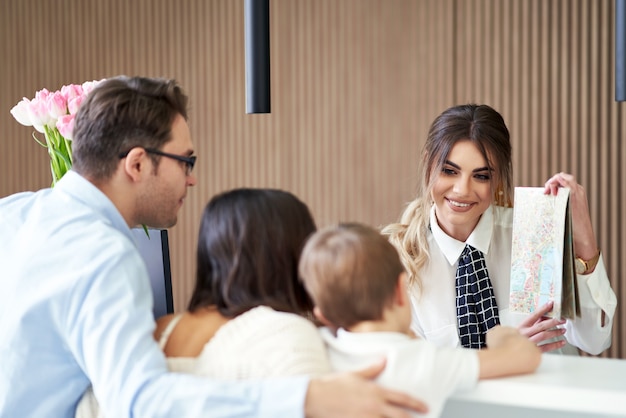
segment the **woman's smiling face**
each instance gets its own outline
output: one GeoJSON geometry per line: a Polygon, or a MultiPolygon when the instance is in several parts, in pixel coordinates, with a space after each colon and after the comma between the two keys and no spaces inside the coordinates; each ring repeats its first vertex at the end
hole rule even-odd
{"type": "Polygon", "coordinates": [[[450,236],[460,241],[465,241],[477,224],[481,216],[491,204],[493,199],[492,186],[493,167],[489,167],[488,163],[478,148],[470,140],[463,140],[457,142],[452,148],[442,168],[441,172],[432,174],[436,175],[431,194],[435,207],[436,215],[439,226],[450,236]]]}

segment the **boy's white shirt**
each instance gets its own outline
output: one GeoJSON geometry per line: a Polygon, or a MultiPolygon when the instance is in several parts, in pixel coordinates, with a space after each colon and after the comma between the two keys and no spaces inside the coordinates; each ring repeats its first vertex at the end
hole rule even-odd
{"type": "Polygon", "coordinates": [[[424,401],[429,407],[429,413],[425,415],[414,415],[421,417],[439,417],[446,399],[453,393],[473,388],[477,383],[479,375],[479,363],[477,351],[463,348],[439,348],[425,340],[416,338],[397,332],[350,332],[340,328],[335,336],[329,328],[321,328],[320,332],[327,347],[332,368],[337,371],[359,370],[383,358],[387,361],[385,369],[377,379],[381,385],[408,393],[424,401]]]}

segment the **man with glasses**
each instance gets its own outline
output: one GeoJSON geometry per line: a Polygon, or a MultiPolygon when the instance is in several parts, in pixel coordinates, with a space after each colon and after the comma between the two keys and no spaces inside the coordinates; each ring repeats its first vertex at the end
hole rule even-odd
{"type": "Polygon", "coordinates": [[[360,373],[337,375],[320,379],[294,378],[257,382],[220,382],[196,376],[169,373],[163,353],[151,336],[154,328],[151,291],[146,267],[134,243],[130,228],[141,224],[165,229],[174,225],[188,189],[197,183],[192,171],[196,159],[187,122],[187,97],[173,80],[119,77],[101,82],[83,102],[75,120],[73,147],[73,168],[51,189],[16,194],[0,200],[0,259],[3,287],[0,299],[0,417],[74,417],[76,405],[90,383],[106,416],[119,417],[261,416],[266,417],[409,416],[402,408],[424,411],[423,404],[403,394],[382,389],[369,380],[382,371],[382,364],[360,373]]]}

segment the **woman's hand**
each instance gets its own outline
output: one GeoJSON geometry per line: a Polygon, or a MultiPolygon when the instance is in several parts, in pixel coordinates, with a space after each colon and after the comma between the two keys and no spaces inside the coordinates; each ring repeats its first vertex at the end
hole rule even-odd
{"type": "Polygon", "coordinates": [[[554,175],[545,183],[545,188],[544,193],[547,194],[557,195],[559,187],[565,187],[570,189],[570,203],[572,216],[574,247],[575,255],[585,260],[593,258],[598,252],[598,248],[591,221],[585,189],[581,185],[577,183],[573,175],[561,172],[554,175]]]}
{"type": "Polygon", "coordinates": [[[567,343],[564,338],[565,328],[558,327],[566,323],[565,319],[551,318],[544,316],[553,309],[553,302],[548,302],[522,322],[518,327],[519,332],[533,342],[540,348],[542,352],[547,352],[561,348],[567,343]],[[542,344],[545,340],[561,337],[559,341],[542,344]]]}

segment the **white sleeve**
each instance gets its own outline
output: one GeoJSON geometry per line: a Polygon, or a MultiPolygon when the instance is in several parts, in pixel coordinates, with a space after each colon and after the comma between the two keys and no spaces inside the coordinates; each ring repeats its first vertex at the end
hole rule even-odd
{"type": "Polygon", "coordinates": [[[476,350],[460,348],[439,348],[427,341],[417,341],[390,349],[387,353],[387,366],[377,381],[385,386],[406,392],[423,401],[429,406],[429,416],[439,416],[445,402],[453,393],[470,389],[476,386],[479,374],[479,362],[476,350]]]}
{"type": "Polygon", "coordinates": [[[594,271],[588,275],[577,275],[581,312],[581,316],[573,320],[568,320],[565,326],[567,330],[565,336],[569,343],[592,355],[599,354],[611,345],[613,320],[617,302],[616,296],[612,289],[603,260],[602,255],[594,271]],[[604,326],[601,322],[604,311],[604,326]]]}
{"type": "Polygon", "coordinates": [[[479,362],[477,350],[462,348],[437,348],[433,356],[434,370],[436,374],[433,378],[441,388],[441,390],[448,390],[448,395],[459,391],[471,389],[477,384],[479,377],[479,362]]]}

